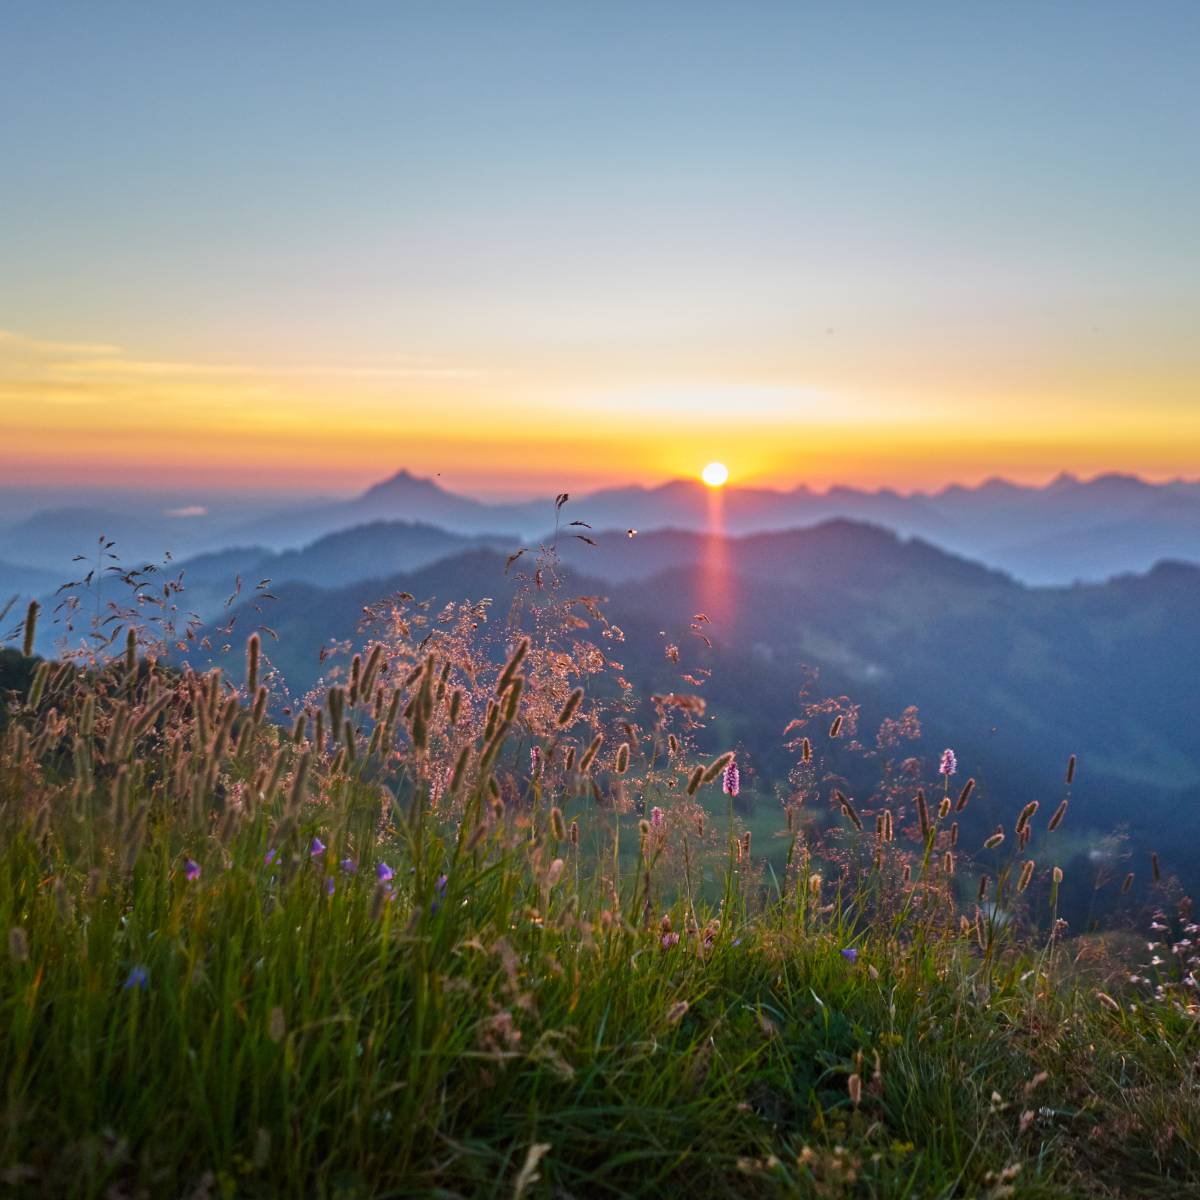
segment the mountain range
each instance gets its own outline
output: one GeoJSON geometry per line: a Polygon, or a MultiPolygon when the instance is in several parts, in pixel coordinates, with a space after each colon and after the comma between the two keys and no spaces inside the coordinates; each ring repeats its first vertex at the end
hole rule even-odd
{"type": "MultiPolygon", "coordinates": [[[[1056,804],[1066,757],[1076,752],[1081,764],[1072,828],[1099,836],[1124,825],[1136,845],[1149,845],[1171,824],[1173,838],[1200,837],[1200,689],[1195,668],[1200,665],[1200,568],[1175,562],[1101,583],[1037,589],[925,543],[857,522],[834,520],[809,529],[719,539],[677,532],[597,537],[595,548],[579,543],[563,566],[568,590],[604,597],[606,615],[624,630],[617,656],[639,691],[699,690],[708,700],[707,751],[737,746],[749,780],[766,797],[785,785],[791,763],[780,734],[807,699],[844,695],[863,707],[859,737],[869,746],[879,721],[918,705],[925,729],[923,754],[954,745],[965,770],[981,781],[972,821],[995,822],[1030,798],[1056,804]],[[707,644],[691,633],[696,612],[705,613],[707,644]],[[664,653],[669,642],[679,647],[678,664],[664,653]]],[[[433,602],[491,597],[496,621],[502,624],[527,561],[511,565],[495,550],[474,548],[415,570],[324,588],[307,581],[272,585],[276,598],[260,610],[235,605],[233,632],[218,637],[230,650],[216,658],[237,672],[244,638],[258,625],[269,626],[266,654],[297,694],[317,685],[331,664],[325,655],[338,642],[358,643],[364,607],[398,590],[433,602]]]]}
{"type": "MultiPolygon", "coordinates": [[[[1147,570],[1163,559],[1200,562],[1200,482],[1151,483],[1130,475],[1106,474],[1086,481],[1065,473],[1041,488],[993,479],[974,487],[954,485],[937,491],[909,493],[836,487],[822,493],[801,485],[789,490],[728,486],[716,494],[696,481],[676,480],[659,485],[610,488],[572,499],[571,514],[596,530],[719,530],[734,535],[808,527],[836,517],[869,522],[988,564],[1032,585],[1105,580],[1123,572],[1147,570]]],[[[93,553],[99,533],[113,539],[125,559],[160,559],[168,549],[178,558],[248,546],[264,554],[301,549],[328,535],[382,522],[433,525],[450,534],[505,539],[515,545],[543,540],[552,532],[554,511],[550,502],[490,503],[460,495],[403,470],[348,500],[316,500],[241,516],[228,509],[210,512],[203,506],[165,510],[146,500],[122,509],[108,496],[106,509],[80,504],[33,513],[0,529],[0,556],[8,565],[4,579],[30,591],[43,585],[34,573],[50,571],[68,577],[72,555],[93,553]],[[28,583],[18,578],[22,569],[30,572],[28,583]]]]}
{"type": "MultiPolygon", "coordinates": [[[[1053,799],[1066,755],[1079,753],[1087,791],[1074,816],[1097,837],[1124,823],[1137,844],[1149,844],[1173,822],[1174,838],[1200,838],[1200,553],[1175,553],[1195,536],[1200,487],[1107,476],[1085,482],[1064,476],[1042,489],[1000,483],[911,496],[888,492],[729,489],[717,495],[686,482],[597,493],[563,505],[555,535],[553,505],[486,505],[402,473],[353,500],[301,506],[214,532],[216,546],[170,564],[185,584],[184,607],[198,613],[235,670],[245,637],[258,624],[270,628],[266,652],[296,693],[316,685],[328,666],[320,655],[336,643],[357,641],[364,607],[394,591],[441,602],[492,597],[498,621],[542,545],[554,540],[568,588],[605,598],[606,613],[624,630],[623,671],[643,692],[678,690],[685,674],[697,679],[709,705],[709,750],[737,745],[755,796],[784,786],[790,765],[779,735],[806,697],[846,696],[863,705],[863,741],[878,722],[914,703],[922,713],[927,754],[951,744],[981,787],[973,821],[1007,813],[1016,801],[1053,799]],[[1027,562],[1062,555],[1052,583],[1031,583],[1011,566],[1018,545],[1027,562]],[[1092,582],[1075,582],[1066,562],[1097,564],[1092,582]],[[697,612],[706,613],[709,646],[690,633],[697,612]],[[992,548],[986,553],[952,552],[956,540],[992,548]],[[437,523],[394,515],[417,512],[435,514],[437,523]],[[678,665],[664,654],[666,643],[679,645],[678,665]],[[253,595],[264,581],[274,600],[253,595]]],[[[36,534],[44,547],[82,516],[75,512],[60,526],[49,513],[26,520],[1,539],[0,587],[44,595],[48,610],[38,644],[48,651],[54,639],[49,568],[20,564],[22,539],[36,534]]]]}

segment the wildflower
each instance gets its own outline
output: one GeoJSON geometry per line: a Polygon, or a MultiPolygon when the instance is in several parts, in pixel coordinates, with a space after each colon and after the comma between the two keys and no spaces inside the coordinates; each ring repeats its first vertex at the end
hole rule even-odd
{"type": "Polygon", "coordinates": [[[341,870],[347,874],[356,874],[357,870],[356,862],[351,858],[344,858],[339,864],[341,870]]]}
{"type": "Polygon", "coordinates": [[[277,860],[278,854],[278,848],[270,848],[264,856],[264,865],[270,866],[277,860]]]}
{"type": "Polygon", "coordinates": [[[723,772],[722,783],[722,789],[725,794],[731,797],[736,797],[740,789],[740,774],[735,759],[731,759],[723,772]]]}
{"type": "Polygon", "coordinates": [[[532,776],[537,777],[540,772],[542,753],[539,746],[533,746],[530,751],[530,772],[532,776]]]}
{"type": "Polygon", "coordinates": [[[334,894],[336,886],[335,881],[333,877],[327,877],[324,886],[325,894],[330,896],[334,894]]]}
{"type": "Polygon", "coordinates": [[[393,879],[394,873],[392,869],[384,862],[380,862],[377,866],[376,874],[379,882],[389,882],[393,879]]]}
{"type": "Polygon", "coordinates": [[[676,932],[669,932],[661,934],[660,942],[663,949],[666,950],[671,948],[678,944],[680,940],[680,935],[676,932]]]}
{"type": "Polygon", "coordinates": [[[326,846],[318,836],[314,836],[310,845],[310,856],[315,857],[322,855],[326,850],[326,846]]]}
{"type": "Polygon", "coordinates": [[[950,747],[943,750],[939,770],[942,775],[948,777],[957,772],[957,761],[955,753],[950,747]]]}
{"type": "Polygon", "coordinates": [[[437,879],[435,883],[435,889],[439,897],[445,897],[448,884],[448,875],[442,873],[437,879]]]}
{"type": "Polygon", "coordinates": [[[184,871],[185,878],[189,882],[193,882],[200,878],[201,872],[201,866],[195,861],[189,858],[185,860],[184,871]]]}
{"type": "Polygon", "coordinates": [[[148,973],[145,967],[139,964],[132,967],[123,985],[123,990],[145,990],[148,985],[148,973]]]}
{"type": "Polygon", "coordinates": [[[665,820],[665,815],[663,809],[655,805],[651,810],[650,824],[652,828],[659,828],[663,827],[665,820]]]}
{"type": "Polygon", "coordinates": [[[857,962],[858,956],[858,949],[854,947],[848,947],[841,950],[841,956],[851,963],[857,962]]]}

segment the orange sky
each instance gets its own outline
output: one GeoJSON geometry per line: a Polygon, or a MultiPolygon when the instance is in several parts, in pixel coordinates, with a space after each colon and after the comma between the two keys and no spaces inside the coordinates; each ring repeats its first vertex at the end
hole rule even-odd
{"type": "Polygon", "coordinates": [[[774,362],[747,369],[699,352],[694,378],[637,362],[620,367],[562,355],[539,364],[509,356],[500,366],[412,359],[246,363],[172,360],[101,343],[58,342],[9,333],[0,335],[0,468],[9,483],[165,484],[246,490],[297,486],[351,491],[404,466],[460,489],[492,494],[534,492],[695,475],[712,458],[728,463],[733,483],[890,485],[908,489],[998,475],[1038,482],[1065,468],[1085,475],[1118,468],[1156,478],[1195,474],[1200,461],[1200,405],[1191,405],[1188,378],[1143,381],[1137,393],[1153,385],[1158,403],[1132,402],[1133,382],[1082,370],[996,371],[987,380],[943,362],[934,373],[914,364],[881,380],[850,362],[806,372],[802,363],[774,362]]]}

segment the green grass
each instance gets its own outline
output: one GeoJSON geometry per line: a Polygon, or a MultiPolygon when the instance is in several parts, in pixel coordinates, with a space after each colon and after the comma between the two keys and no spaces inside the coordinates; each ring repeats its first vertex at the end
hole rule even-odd
{"type": "Polygon", "coordinates": [[[685,789],[695,759],[683,738],[668,747],[666,721],[643,732],[626,770],[565,768],[566,740],[582,748],[605,723],[583,704],[576,732],[557,717],[572,681],[546,677],[535,646],[517,672],[402,662],[382,694],[369,687],[374,659],[359,661],[342,693],[309,702],[307,726],[294,732],[255,713],[257,649],[246,690],[146,662],[130,650],[85,669],[42,665],[11,703],[0,743],[0,930],[11,931],[0,961],[0,1179],[14,1196],[113,1197],[168,1196],[935,1197],[1200,1195],[1200,1100],[1196,1009],[1181,987],[1119,986],[1120,957],[1100,939],[1064,939],[1024,922],[1011,879],[997,896],[1010,920],[974,920],[942,858],[953,844],[940,816],[916,853],[869,838],[827,860],[806,832],[788,868],[765,873],[733,851],[741,823],[711,814],[702,840],[685,789]],[[664,840],[617,809],[634,784],[669,805],[664,840]],[[477,689],[451,722],[451,689],[460,671],[477,689]],[[545,748],[541,773],[521,775],[531,743],[545,748]],[[315,711],[344,737],[313,738],[315,711]],[[455,788],[446,774],[465,747],[467,763],[455,788]],[[497,691],[513,724],[485,708],[497,691]],[[514,699],[511,679],[531,681],[514,699]]]}
{"type": "MultiPolygon", "coordinates": [[[[24,931],[29,953],[3,965],[4,1166],[18,1193],[89,1196],[182,1194],[210,1180],[213,1195],[512,1195],[532,1147],[543,1148],[528,1195],[1001,1195],[995,1180],[1018,1166],[1017,1195],[1180,1195],[1200,1182],[1195,1018],[1168,1004],[1110,1007],[1064,969],[1023,979],[1037,964],[1017,954],[985,972],[977,955],[950,940],[918,946],[860,937],[857,963],[840,954],[852,936],[831,913],[817,919],[787,904],[729,920],[706,949],[696,933],[663,950],[660,931],[586,911],[560,882],[547,910],[521,849],[460,857],[430,834],[420,884],[405,880],[391,900],[380,900],[369,862],[325,895],[328,866],[295,848],[280,867],[262,864],[267,831],[260,825],[203,855],[201,878],[187,882],[167,831],[151,840],[130,877],[87,877],[23,839],[4,848],[0,920],[24,931]],[[146,970],[146,988],[122,986],[136,966],[146,970]],[[864,1084],[857,1107],[848,1093],[851,1074],[864,1084]],[[431,873],[450,867],[445,896],[431,873]]],[[[412,861],[399,840],[389,854],[399,880],[412,861]]]]}

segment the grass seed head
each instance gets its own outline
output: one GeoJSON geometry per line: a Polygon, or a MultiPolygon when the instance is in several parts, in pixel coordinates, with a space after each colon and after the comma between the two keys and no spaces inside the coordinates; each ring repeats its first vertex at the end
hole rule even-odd
{"type": "Polygon", "coordinates": [[[570,694],[560,710],[556,723],[560,727],[566,727],[573,718],[582,701],[584,693],[582,687],[577,687],[570,694]]]}

